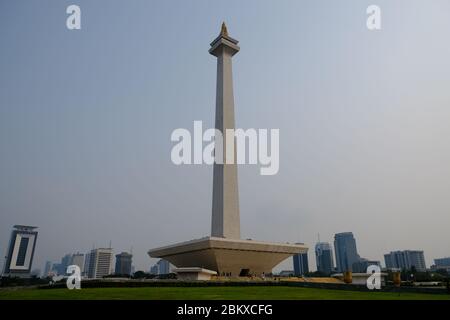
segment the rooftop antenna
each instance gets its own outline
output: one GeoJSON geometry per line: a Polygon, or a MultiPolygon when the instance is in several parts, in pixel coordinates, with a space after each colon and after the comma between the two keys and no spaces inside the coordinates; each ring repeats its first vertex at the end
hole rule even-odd
{"type": "Polygon", "coordinates": [[[320,233],[318,233],[318,241],[320,244],[320,233]]]}
{"type": "Polygon", "coordinates": [[[133,253],[133,246],[131,246],[130,251],[131,256],[133,253]]]}
{"type": "Polygon", "coordinates": [[[112,247],[112,242],[110,239],[109,244],[109,249],[113,248],[112,247]]]}

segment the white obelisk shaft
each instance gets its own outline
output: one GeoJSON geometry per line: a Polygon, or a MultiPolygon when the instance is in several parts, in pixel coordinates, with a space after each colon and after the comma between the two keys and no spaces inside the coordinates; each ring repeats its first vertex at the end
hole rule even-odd
{"type": "Polygon", "coordinates": [[[234,104],[232,73],[232,56],[239,51],[238,41],[228,36],[226,27],[223,23],[221,33],[211,44],[210,53],[217,57],[217,77],[216,106],[215,127],[222,132],[223,138],[223,152],[224,164],[214,164],[213,187],[212,219],[211,236],[238,239],[240,238],[240,221],[238,191],[238,184],[236,158],[236,148],[234,143],[234,164],[229,164],[225,163],[227,142],[226,139],[226,129],[235,129],[234,104]]]}

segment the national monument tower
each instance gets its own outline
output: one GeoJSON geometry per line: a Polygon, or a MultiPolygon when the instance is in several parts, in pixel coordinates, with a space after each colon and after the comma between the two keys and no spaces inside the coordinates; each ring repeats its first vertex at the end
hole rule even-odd
{"type": "Polygon", "coordinates": [[[234,142],[234,160],[232,164],[226,161],[226,129],[235,129],[234,102],[232,68],[232,58],[239,50],[238,41],[229,36],[227,29],[223,22],[220,33],[210,45],[209,53],[217,58],[217,78],[215,128],[221,131],[223,136],[223,164],[214,163],[211,232],[211,236],[148,250],[149,257],[166,259],[177,267],[178,273],[193,273],[216,272],[220,275],[243,276],[250,274],[268,274],[280,262],[295,254],[307,252],[308,248],[302,244],[276,243],[240,239],[240,218],[238,194],[238,183],[236,157],[236,146],[234,142]]]}

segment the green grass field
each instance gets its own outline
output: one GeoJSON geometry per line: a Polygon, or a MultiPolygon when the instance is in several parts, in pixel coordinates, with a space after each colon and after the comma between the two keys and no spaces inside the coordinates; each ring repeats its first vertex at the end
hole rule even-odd
{"type": "Polygon", "coordinates": [[[264,286],[250,287],[152,287],[130,288],[88,288],[79,290],[57,289],[4,289],[0,290],[0,299],[53,299],[57,300],[66,299],[136,299],[140,300],[145,299],[155,300],[162,299],[186,300],[207,299],[233,299],[242,300],[249,299],[262,300],[266,299],[311,300],[400,300],[450,300],[450,295],[434,294],[402,293],[374,292],[363,292],[309,288],[273,286],[262,287],[264,286]]]}

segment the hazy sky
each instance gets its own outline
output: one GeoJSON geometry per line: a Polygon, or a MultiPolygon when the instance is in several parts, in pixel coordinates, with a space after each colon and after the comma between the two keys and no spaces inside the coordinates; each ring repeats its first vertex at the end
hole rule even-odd
{"type": "MultiPolygon", "coordinates": [[[[170,133],[177,128],[193,128],[193,120],[203,120],[206,126],[214,125],[216,61],[208,52],[210,42],[217,36],[222,21],[226,20],[230,35],[240,41],[241,50],[234,58],[234,74],[236,121],[239,128],[280,128],[280,172],[274,176],[260,176],[258,166],[240,166],[239,181],[242,237],[271,241],[305,242],[310,248],[310,267],[315,268],[313,248],[319,232],[321,240],[331,242],[336,232],[353,231],[360,256],[383,261],[383,254],[395,249],[424,249],[428,267],[437,257],[450,256],[450,4],[449,0],[418,1],[316,1],[211,1],[207,0],[173,1],[34,1],[0,0],[0,253],[5,253],[13,224],[37,225],[39,233],[34,266],[42,269],[46,260],[57,261],[66,253],[89,250],[93,246],[107,246],[110,240],[116,252],[133,248],[135,268],[148,270],[155,261],[145,253],[151,248],[209,235],[211,222],[212,166],[174,166],[170,159],[170,133]],[[366,7],[372,3],[381,6],[382,30],[373,32],[366,29],[366,7]],[[82,13],[81,30],[70,31],[66,27],[66,6],[78,3],[82,13]]],[[[291,268],[290,261],[278,268],[291,268]]]]}

